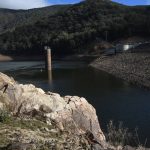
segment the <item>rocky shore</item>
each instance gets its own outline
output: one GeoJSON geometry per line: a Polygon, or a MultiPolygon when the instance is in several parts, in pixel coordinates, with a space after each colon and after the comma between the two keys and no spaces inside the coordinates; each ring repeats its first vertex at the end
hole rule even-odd
{"type": "MultiPolygon", "coordinates": [[[[114,145],[110,142],[106,140],[105,136],[100,127],[100,124],[94,108],[85,98],[76,96],[68,96],[62,97],[56,93],[46,92],[39,88],[36,88],[33,84],[28,84],[24,85],[17,82],[12,78],[0,72],[0,150],[146,150],[143,147],[133,148],[129,146],[121,145],[114,145]]],[[[116,143],[120,141],[115,141],[116,143]]]]}
{"type": "Polygon", "coordinates": [[[42,149],[69,149],[75,150],[80,149],[90,149],[92,145],[93,149],[107,149],[106,139],[100,127],[97,115],[95,110],[93,106],[89,104],[85,98],[81,98],[76,96],[68,96],[62,97],[58,94],[49,92],[45,92],[41,89],[37,88],[33,85],[25,85],[17,83],[15,80],[0,72],[0,133],[1,137],[0,141],[0,149],[8,149],[17,150],[28,149],[25,147],[30,147],[37,149],[41,149],[41,146],[46,147],[42,149]],[[24,147],[24,149],[20,147],[24,147]]]}
{"type": "Polygon", "coordinates": [[[136,84],[137,85],[145,88],[150,89],[150,53],[122,53],[120,54],[108,56],[102,56],[100,57],[90,64],[90,66],[94,67],[101,70],[109,73],[117,77],[125,80],[132,84],[136,84]]]}

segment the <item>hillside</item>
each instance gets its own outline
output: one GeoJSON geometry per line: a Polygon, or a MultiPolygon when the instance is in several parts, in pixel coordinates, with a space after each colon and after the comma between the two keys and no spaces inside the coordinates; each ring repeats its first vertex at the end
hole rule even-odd
{"type": "Polygon", "coordinates": [[[36,21],[41,19],[44,18],[48,17],[55,14],[59,12],[62,12],[67,9],[70,5],[53,5],[55,6],[44,7],[46,8],[41,8],[26,10],[20,10],[2,9],[1,7],[0,12],[0,33],[3,33],[7,31],[11,31],[15,29],[18,26],[24,25],[31,24],[35,23],[36,21]]]}
{"type": "Polygon", "coordinates": [[[12,54],[16,55],[25,54],[39,54],[43,53],[43,46],[48,45],[53,49],[53,53],[57,55],[62,55],[77,53],[85,53],[86,51],[85,46],[95,41],[100,41],[106,39],[106,32],[108,36],[107,40],[111,42],[123,37],[126,38],[132,36],[150,36],[150,6],[142,6],[130,7],[126,6],[106,0],[87,0],[77,4],[73,5],[61,13],[50,16],[38,21],[33,24],[24,25],[16,28],[13,32],[7,32],[0,36],[0,41],[1,53],[6,54],[12,54]]]}

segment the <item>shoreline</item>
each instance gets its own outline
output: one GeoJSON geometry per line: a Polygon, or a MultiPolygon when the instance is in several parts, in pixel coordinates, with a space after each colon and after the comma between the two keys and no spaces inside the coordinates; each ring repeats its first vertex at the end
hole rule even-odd
{"type": "Polygon", "coordinates": [[[0,54],[0,62],[7,61],[13,61],[13,58],[10,56],[0,54]]]}
{"type": "Polygon", "coordinates": [[[0,62],[16,61],[35,61],[42,60],[45,58],[42,56],[14,56],[4,55],[0,54],[0,62]]]}
{"type": "MultiPolygon", "coordinates": [[[[4,55],[0,54],[0,62],[16,61],[40,61],[44,60],[43,61],[45,60],[45,56],[40,55],[34,56],[14,56],[4,55]]],[[[56,60],[67,61],[85,61],[90,63],[91,62],[97,58],[99,56],[95,55],[90,56],[92,55],[69,55],[67,56],[59,56],[61,57],[57,56],[55,56],[52,58],[55,62],[55,60],[58,61],[56,60]]]]}
{"type": "MultiPolygon", "coordinates": [[[[108,56],[102,56],[98,58],[98,56],[96,55],[92,56],[88,55],[71,55],[63,57],[53,57],[53,60],[67,61],[84,61],[88,62],[91,67],[104,71],[116,77],[124,80],[130,83],[131,84],[136,85],[143,88],[150,90],[150,67],[149,69],[150,61],[150,53],[122,53],[120,54],[108,56]]],[[[44,56],[14,56],[16,57],[4,55],[0,54],[0,62],[17,61],[41,61],[45,59],[44,56]]]]}
{"type": "Polygon", "coordinates": [[[119,54],[111,56],[104,56],[97,59],[90,64],[90,66],[95,68],[106,72],[116,77],[124,80],[130,83],[131,84],[136,85],[145,89],[146,89],[150,90],[150,66],[149,68],[150,62],[150,54],[148,53],[122,53],[124,54],[119,54]]]}

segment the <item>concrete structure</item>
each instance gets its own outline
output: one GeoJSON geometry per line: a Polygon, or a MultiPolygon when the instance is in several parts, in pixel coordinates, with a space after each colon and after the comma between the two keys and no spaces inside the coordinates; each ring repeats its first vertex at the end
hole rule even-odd
{"type": "Polygon", "coordinates": [[[116,47],[116,52],[120,52],[130,50],[128,49],[134,48],[134,44],[117,44],[116,47]]]}
{"type": "Polygon", "coordinates": [[[50,84],[51,86],[52,82],[52,71],[50,70],[47,71],[48,80],[48,84],[50,84]]]}
{"type": "Polygon", "coordinates": [[[49,84],[53,83],[52,82],[52,64],[51,51],[50,47],[46,46],[45,46],[44,50],[45,48],[45,69],[47,73],[48,81],[49,84]]]}
{"type": "Polygon", "coordinates": [[[50,47],[45,46],[46,56],[46,61],[45,59],[46,63],[46,69],[47,71],[51,71],[52,69],[51,56],[51,51],[50,47]]]}

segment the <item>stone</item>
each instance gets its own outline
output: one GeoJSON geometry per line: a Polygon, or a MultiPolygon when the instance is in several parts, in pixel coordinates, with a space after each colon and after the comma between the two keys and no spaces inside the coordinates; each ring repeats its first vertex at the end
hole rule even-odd
{"type": "Polygon", "coordinates": [[[100,126],[96,112],[95,108],[90,104],[88,102],[85,98],[76,96],[69,96],[61,97],[59,94],[50,92],[46,93],[41,89],[40,88],[36,88],[34,85],[30,84],[22,85],[24,84],[19,84],[13,79],[2,73],[0,73],[0,84],[4,82],[8,84],[8,88],[4,94],[1,90],[0,93],[0,97],[3,97],[3,99],[0,98],[0,106],[6,105],[9,109],[11,113],[17,116],[29,116],[33,117],[39,114],[41,118],[42,116],[48,124],[55,124],[58,129],[59,127],[60,131],[62,131],[66,130],[73,133],[80,134],[78,135],[83,134],[89,131],[93,134],[94,138],[100,143],[102,147],[105,147],[105,143],[106,143],[105,137],[100,127],[100,126]]]}
{"type": "Polygon", "coordinates": [[[26,143],[12,143],[14,144],[9,144],[6,148],[6,150],[30,150],[28,149],[36,150],[36,146],[34,144],[26,143]]]}

